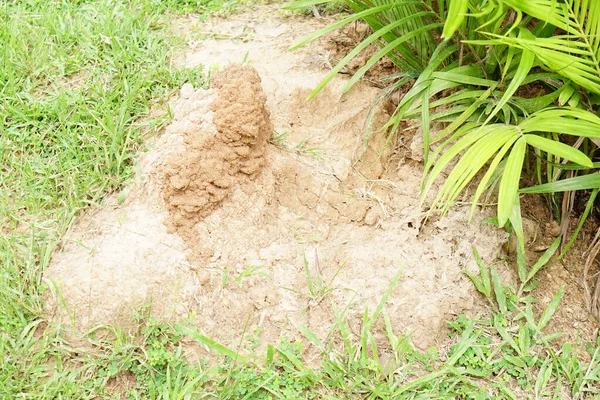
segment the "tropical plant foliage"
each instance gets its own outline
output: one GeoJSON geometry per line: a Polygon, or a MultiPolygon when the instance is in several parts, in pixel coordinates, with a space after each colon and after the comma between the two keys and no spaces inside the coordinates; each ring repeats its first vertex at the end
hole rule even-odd
{"type": "MultiPolygon", "coordinates": [[[[600,118],[597,114],[600,102],[600,1],[590,0],[339,0],[353,11],[348,17],[310,36],[296,46],[300,46],[328,32],[360,19],[371,25],[372,33],[336,66],[313,94],[317,93],[359,52],[375,42],[380,48],[352,78],[344,90],[349,90],[380,58],[389,57],[401,71],[396,77],[395,88],[413,83],[385,127],[395,133],[403,118],[420,118],[423,126],[425,158],[422,196],[423,200],[443,171],[451,169],[431,207],[445,212],[478,175],[478,181],[472,201],[475,208],[482,194],[492,188],[498,187],[498,224],[503,226],[510,222],[516,230],[523,252],[523,239],[520,229],[519,189],[524,165],[530,170],[540,186],[529,190],[559,191],[566,172],[586,175],[597,166],[592,160],[600,138],[600,118]],[[444,130],[432,134],[429,127],[435,122],[446,123],[444,130]]],[[[599,175],[593,173],[583,186],[580,181],[568,181],[570,190],[600,187],[599,175]]],[[[290,8],[332,2],[324,0],[292,2],[290,8]]]]}

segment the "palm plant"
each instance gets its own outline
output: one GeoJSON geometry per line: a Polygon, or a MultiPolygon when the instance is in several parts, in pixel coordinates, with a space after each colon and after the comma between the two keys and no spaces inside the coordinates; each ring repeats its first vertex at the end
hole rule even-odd
{"type": "MultiPolygon", "coordinates": [[[[506,135],[504,141],[496,134],[489,140],[477,126],[480,136],[469,149],[475,151],[495,142],[496,151],[480,152],[475,159],[478,167],[486,164],[485,158],[492,159],[488,171],[480,182],[475,194],[474,205],[498,167],[504,165],[501,175],[498,199],[498,221],[503,226],[512,215],[514,226],[518,227],[520,223],[518,189],[523,163],[526,157],[525,145],[530,145],[535,150],[535,164],[539,186],[520,191],[534,193],[599,188],[600,180],[598,174],[557,182],[566,172],[572,177],[574,169],[584,173],[598,166],[591,161],[600,133],[600,119],[597,114],[600,83],[600,3],[592,1],[576,1],[535,0],[523,3],[511,0],[489,1],[479,15],[488,15],[490,22],[505,21],[503,15],[514,13],[515,21],[502,32],[482,32],[486,39],[472,40],[467,43],[494,48],[497,54],[505,53],[499,60],[505,87],[499,102],[483,124],[489,123],[502,108],[523,105],[523,100],[515,96],[518,87],[529,83],[530,77],[540,70],[550,93],[529,101],[529,105],[537,101],[537,106],[530,109],[521,106],[522,112],[511,125],[499,126],[496,132],[517,128],[518,135],[506,135]],[[585,156],[577,147],[586,149],[585,156]],[[574,161],[568,165],[566,160],[574,161]]],[[[446,193],[462,189],[465,185],[460,179],[467,165],[460,159],[435,200],[446,201],[445,208],[453,199],[446,193]]],[[[563,196],[563,235],[568,227],[568,202],[572,208],[572,196],[563,196]]],[[[563,255],[573,242],[585,219],[596,196],[595,190],[589,200],[587,209],[575,233],[561,254],[563,255]]],[[[450,24],[446,24],[446,35],[452,35],[454,29],[458,29],[467,16],[463,13],[450,24]]],[[[451,7],[472,9],[473,5],[465,0],[453,0],[451,7]]],[[[517,230],[521,252],[525,251],[522,232],[517,230]]],[[[430,173],[428,182],[437,177],[439,166],[437,170],[430,173]]],[[[447,144],[450,149],[460,144],[460,141],[447,144]]]]}
{"type": "MultiPolygon", "coordinates": [[[[429,0],[377,0],[365,1],[345,0],[346,5],[354,11],[348,18],[315,33],[293,47],[299,47],[324,34],[356,20],[363,18],[375,31],[337,64],[310,97],[317,93],[357,54],[371,44],[378,43],[381,49],[351,78],[344,90],[349,90],[381,57],[388,56],[402,71],[396,88],[416,77],[416,82],[403,98],[387,127],[397,127],[403,118],[420,117],[424,128],[426,160],[423,197],[443,170],[456,158],[461,158],[433,202],[446,210],[480,170],[489,163],[488,171],[477,188],[474,205],[493,177],[500,177],[498,208],[499,225],[504,225],[514,210],[518,197],[519,178],[528,146],[552,160],[567,159],[587,168],[593,165],[589,157],[574,147],[561,142],[560,135],[600,139],[600,118],[592,113],[600,95],[600,3],[593,1],[534,0],[522,3],[516,0],[452,0],[448,3],[429,0]],[[525,98],[515,95],[519,89],[536,81],[544,85],[544,96],[525,98]],[[446,129],[430,138],[429,127],[432,121],[450,122],[446,129]],[[429,144],[440,141],[441,145],[429,158],[429,144]],[[438,98],[439,94],[452,88],[456,92],[445,98],[438,98]],[[511,13],[514,20],[510,24],[506,17],[511,13]],[[561,107],[552,107],[557,101],[561,107]]],[[[289,8],[329,2],[318,0],[292,3],[289,8]]]]}
{"type": "MultiPolygon", "coordinates": [[[[401,71],[391,91],[413,81],[384,129],[395,133],[404,118],[419,118],[423,127],[425,163],[422,190],[422,200],[445,169],[451,169],[431,205],[430,210],[439,209],[444,213],[476,177],[480,176],[473,198],[473,209],[485,191],[498,187],[498,225],[510,224],[519,238],[518,254],[523,260],[524,240],[521,225],[519,192],[549,192],[600,188],[600,174],[588,174],[600,164],[591,162],[600,140],[600,119],[598,112],[600,101],[600,0],[338,0],[354,11],[348,17],[310,36],[295,46],[300,46],[328,32],[360,19],[371,25],[373,33],[337,64],[310,97],[314,96],[353,58],[369,45],[377,44],[380,48],[349,81],[344,90],[348,90],[382,57],[389,57],[401,71]],[[532,167],[539,186],[519,190],[524,165],[532,167]],[[430,127],[433,122],[446,123],[444,130],[432,134],[430,127]],[[561,180],[567,172],[571,177],[578,173],[585,176],[561,180]],[[529,96],[534,87],[539,92],[529,96]],[[438,144],[430,153],[432,143],[438,144]]],[[[292,3],[288,8],[332,2],[325,0],[309,0],[292,3]]],[[[524,283],[528,275],[521,261],[518,274],[524,283]]],[[[596,193],[596,189],[588,203],[588,213],[596,193]]]]}

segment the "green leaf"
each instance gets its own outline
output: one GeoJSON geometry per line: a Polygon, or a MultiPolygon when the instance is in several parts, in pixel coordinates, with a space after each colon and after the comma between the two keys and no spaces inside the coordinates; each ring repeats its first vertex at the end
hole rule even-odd
{"type": "Polygon", "coordinates": [[[370,69],[382,58],[394,51],[398,47],[412,38],[420,35],[425,32],[432,31],[441,26],[439,23],[433,23],[428,25],[422,26],[412,31],[401,36],[389,43],[371,57],[363,67],[362,67],[355,73],[342,90],[342,93],[346,93],[357,82],[363,77],[366,72],[370,69]]]}
{"type": "Polygon", "coordinates": [[[473,76],[462,73],[449,72],[445,72],[435,72],[431,75],[435,78],[458,83],[469,85],[490,87],[496,85],[497,81],[486,79],[480,78],[476,76],[473,76]]]}
{"type": "Polygon", "coordinates": [[[448,366],[453,366],[462,357],[464,353],[470,349],[473,344],[477,341],[481,334],[479,331],[474,332],[475,322],[469,321],[459,341],[456,346],[452,355],[447,361],[445,365],[448,366]]]}
{"type": "Polygon", "coordinates": [[[471,181],[479,171],[499,149],[507,143],[515,140],[518,132],[510,127],[492,125],[475,129],[483,135],[465,153],[461,155],[458,162],[454,167],[449,175],[446,179],[435,200],[431,207],[436,207],[437,202],[441,202],[444,204],[443,211],[445,213],[456,199],[460,193],[471,181]]]}
{"type": "Polygon", "coordinates": [[[544,336],[542,339],[543,342],[548,343],[564,336],[564,333],[560,332],[556,332],[544,336]]]}
{"type": "Polygon", "coordinates": [[[301,372],[306,373],[307,376],[311,377],[315,374],[313,371],[305,366],[301,359],[291,352],[285,349],[279,347],[275,349],[279,354],[283,356],[292,363],[297,370],[301,372]]]}
{"type": "Polygon", "coordinates": [[[199,333],[196,328],[191,328],[181,324],[176,326],[177,332],[186,335],[209,348],[210,349],[215,351],[222,355],[227,356],[235,360],[237,360],[243,363],[247,363],[249,360],[245,357],[240,354],[217,342],[199,333]]]}
{"type": "Polygon", "coordinates": [[[421,121],[423,141],[423,146],[424,153],[423,155],[424,161],[426,164],[429,157],[430,145],[430,127],[431,123],[430,110],[430,105],[429,101],[430,97],[430,87],[428,87],[423,91],[421,103],[422,104],[421,111],[421,121]]]}
{"type": "Polygon", "coordinates": [[[468,0],[449,0],[448,11],[442,35],[442,38],[446,40],[450,38],[456,31],[464,21],[468,8],[468,0]]]}
{"type": "Polygon", "coordinates": [[[569,145],[537,135],[528,134],[523,136],[528,144],[554,155],[573,161],[581,165],[591,168],[593,167],[593,163],[585,154],[569,145]]]}
{"type": "Polygon", "coordinates": [[[498,320],[498,318],[494,318],[494,326],[497,331],[504,340],[506,342],[513,348],[518,355],[523,356],[522,352],[521,354],[521,349],[515,341],[514,339],[502,325],[498,320]]]}
{"type": "Polygon", "coordinates": [[[483,285],[482,280],[477,275],[473,274],[467,270],[463,270],[463,274],[464,273],[468,276],[479,292],[487,297],[489,297],[488,293],[483,285]]]}
{"type": "Polygon", "coordinates": [[[569,82],[564,85],[563,86],[564,89],[560,95],[558,101],[559,105],[563,106],[566,105],[569,100],[573,95],[575,93],[575,89],[574,85],[569,82]]]}
{"type": "Polygon", "coordinates": [[[526,324],[521,324],[519,327],[519,333],[518,337],[519,343],[519,347],[521,350],[522,354],[527,355],[525,356],[529,355],[530,351],[531,342],[531,338],[528,327],[527,328],[526,324]]]}
{"type": "Polygon", "coordinates": [[[505,354],[503,357],[504,359],[515,366],[522,368],[526,368],[526,364],[525,363],[521,358],[509,355],[510,354],[505,354]]]}
{"type": "Polygon", "coordinates": [[[524,133],[535,132],[548,132],[559,133],[594,138],[600,138],[600,118],[589,112],[570,108],[549,108],[537,113],[522,122],[519,126],[524,133]]]}
{"type": "Polygon", "coordinates": [[[512,78],[502,97],[490,115],[489,115],[484,124],[489,123],[492,119],[504,106],[513,96],[514,94],[525,80],[533,65],[535,60],[535,54],[527,50],[523,50],[520,59],[519,65],[515,74],[512,78]]]}
{"type": "Polygon", "coordinates": [[[519,184],[526,147],[527,143],[522,136],[516,142],[507,159],[504,172],[501,179],[500,183],[498,203],[498,218],[500,226],[504,226],[508,220],[518,199],[518,194],[519,184]]]}
{"type": "Polygon", "coordinates": [[[447,42],[442,42],[435,50],[431,56],[426,68],[420,73],[415,83],[401,100],[394,112],[393,116],[384,127],[384,129],[392,128],[393,133],[397,129],[402,119],[409,110],[414,107],[418,107],[422,92],[428,87],[432,86],[436,80],[431,79],[431,75],[446,59],[454,54],[456,50],[456,45],[449,46],[447,42]]]}
{"type": "Polygon", "coordinates": [[[504,314],[508,311],[506,303],[506,299],[505,295],[504,288],[496,271],[493,267],[490,267],[491,273],[492,282],[495,294],[496,300],[498,304],[500,312],[504,314]]]}
{"type": "Polygon", "coordinates": [[[367,350],[368,338],[371,333],[370,332],[373,326],[377,321],[387,301],[398,284],[403,272],[404,267],[401,267],[390,282],[374,311],[370,316],[368,313],[368,305],[365,309],[363,317],[363,326],[361,334],[361,351],[363,359],[368,359],[367,350]]]}
{"type": "Polygon", "coordinates": [[[555,100],[559,98],[564,91],[563,86],[561,88],[543,96],[537,96],[530,98],[513,97],[510,101],[510,103],[515,105],[523,110],[527,115],[535,113],[540,111],[552,105],[555,100]]]}
{"type": "Polygon", "coordinates": [[[530,281],[537,273],[543,267],[547,264],[550,259],[555,253],[559,247],[561,243],[561,237],[557,237],[551,245],[538,260],[529,273],[525,282],[526,283],[530,281]]]}
{"type": "Polygon", "coordinates": [[[322,351],[325,349],[325,345],[323,343],[306,325],[301,323],[298,328],[302,334],[320,350],[322,351]]]}
{"type": "Polygon", "coordinates": [[[521,189],[520,193],[550,193],[592,189],[596,189],[600,188],[600,172],[566,179],[555,182],[548,183],[527,188],[521,189]]]}
{"type": "Polygon", "coordinates": [[[587,202],[586,207],[583,213],[580,218],[577,226],[571,237],[567,243],[563,248],[560,255],[558,257],[559,260],[563,258],[564,256],[569,250],[575,241],[577,237],[589,215],[594,205],[600,189],[593,189],[587,202]]]}
{"type": "Polygon", "coordinates": [[[552,376],[553,370],[552,358],[548,357],[540,369],[538,373],[535,385],[535,389],[536,397],[541,398],[544,392],[544,390],[548,384],[552,376]]]}
{"type": "Polygon", "coordinates": [[[498,166],[503,159],[505,155],[510,149],[514,143],[514,141],[518,139],[518,132],[515,127],[514,130],[515,134],[512,139],[507,141],[504,145],[497,153],[493,160],[490,164],[488,169],[485,175],[481,179],[478,186],[476,191],[473,197],[471,209],[470,214],[470,219],[474,213],[478,203],[479,199],[483,193],[486,189],[491,179],[496,175],[498,166]]]}
{"type": "Polygon", "coordinates": [[[480,272],[480,276],[485,292],[486,296],[491,297],[491,286],[490,273],[488,267],[484,263],[475,247],[473,247],[473,251],[476,259],[476,262],[479,268],[480,272]]]}
{"type": "Polygon", "coordinates": [[[441,172],[445,169],[455,156],[456,156],[465,149],[489,133],[489,127],[485,127],[488,128],[479,130],[477,129],[472,130],[461,138],[461,139],[444,152],[437,160],[434,154],[429,161],[433,167],[429,173],[427,179],[424,183],[422,194],[421,202],[425,201],[425,196],[441,172]]]}
{"type": "Polygon", "coordinates": [[[369,329],[375,323],[379,316],[382,311],[385,304],[398,284],[404,270],[404,266],[399,268],[395,276],[393,277],[385,291],[375,309],[375,310],[369,319],[369,329]]]}
{"type": "Polygon", "coordinates": [[[554,297],[548,306],[543,313],[538,323],[538,328],[541,332],[547,325],[556,311],[557,308],[564,294],[565,286],[563,285],[554,297]]]}
{"type": "Polygon", "coordinates": [[[466,121],[475,113],[494,91],[497,85],[494,85],[484,92],[481,95],[475,102],[449,125],[437,135],[433,140],[433,142],[437,142],[445,138],[455,131],[460,127],[465,125],[466,121]]]}
{"type": "Polygon", "coordinates": [[[266,359],[266,364],[267,366],[271,366],[272,365],[274,360],[275,350],[274,346],[272,344],[268,344],[267,348],[266,359]]]}

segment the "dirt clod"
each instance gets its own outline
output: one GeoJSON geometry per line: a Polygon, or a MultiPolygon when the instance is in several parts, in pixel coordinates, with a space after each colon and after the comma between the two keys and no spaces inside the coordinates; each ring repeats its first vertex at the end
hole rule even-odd
{"type": "Polygon", "coordinates": [[[273,129],[269,113],[265,108],[266,96],[261,86],[261,80],[255,69],[245,66],[231,66],[213,76],[211,87],[218,89],[217,99],[211,104],[211,109],[214,113],[213,122],[216,128],[216,134],[194,130],[184,132],[185,152],[172,155],[165,169],[165,181],[164,198],[171,217],[167,223],[171,231],[176,231],[186,240],[194,236],[192,231],[195,225],[218,207],[229,196],[234,185],[255,177],[264,165],[265,160],[264,156],[267,140],[271,137],[273,129]]]}

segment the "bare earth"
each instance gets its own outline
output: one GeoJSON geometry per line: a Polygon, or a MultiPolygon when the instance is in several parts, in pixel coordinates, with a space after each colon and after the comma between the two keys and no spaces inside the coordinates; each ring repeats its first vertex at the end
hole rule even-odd
{"type": "MultiPolygon", "coordinates": [[[[329,56],[325,39],[297,52],[286,51],[293,43],[328,22],[283,15],[271,5],[225,20],[198,25],[193,19],[177,21],[173,29],[189,36],[190,50],[176,61],[180,66],[213,65],[220,67],[245,61],[248,66],[230,67],[214,75],[210,90],[183,86],[179,97],[172,100],[173,121],[138,160],[139,175],[121,205],[116,196],[106,199],[101,209],[84,214],[69,233],[61,250],[55,253],[45,277],[57,289],[47,302],[52,317],[83,332],[100,324],[134,325],[133,317],[142,305],[149,304],[155,318],[174,320],[190,319],[204,335],[236,348],[244,335],[253,334],[266,343],[276,343],[281,337],[300,338],[298,326],[305,325],[323,340],[333,323],[334,309],[343,310],[357,335],[366,305],[372,311],[398,270],[403,273],[385,308],[398,334],[412,334],[412,343],[420,349],[448,344],[446,321],[461,313],[472,315],[484,311],[482,300],[461,270],[477,271],[471,248],[475,245],[486,262],[494,263],[507,281],[514,276],[505,264],[495,260],[507,238],[504,232],[478,221],[493,214],[493,209],[478,211],[469,225],[467,221],[469,206],[456,206],[444,219],[432,218],[422,227],[424,215],[418,208],[421,165],[411,148],[414,131],[406,131],[384,151],[385,133],[376,131],[387,119],[386,107],[370,108],[382,91],[363,81],[343,97],[339,94],[347,79],[340,75],[313,101],[304,100],[329,70],[329,56]],[[198,34],[211,34],[218,39],[192,40],[198,34]],[[365,147],[368,129],[376,132],[365,147]]],[[[586,313],[564,313],[562,328],[589,338],[594,328],[586,313]]],[[[569,284],[567,306],[578,310],[577,285],[565,274],[563,281],[569,284]]]]}

